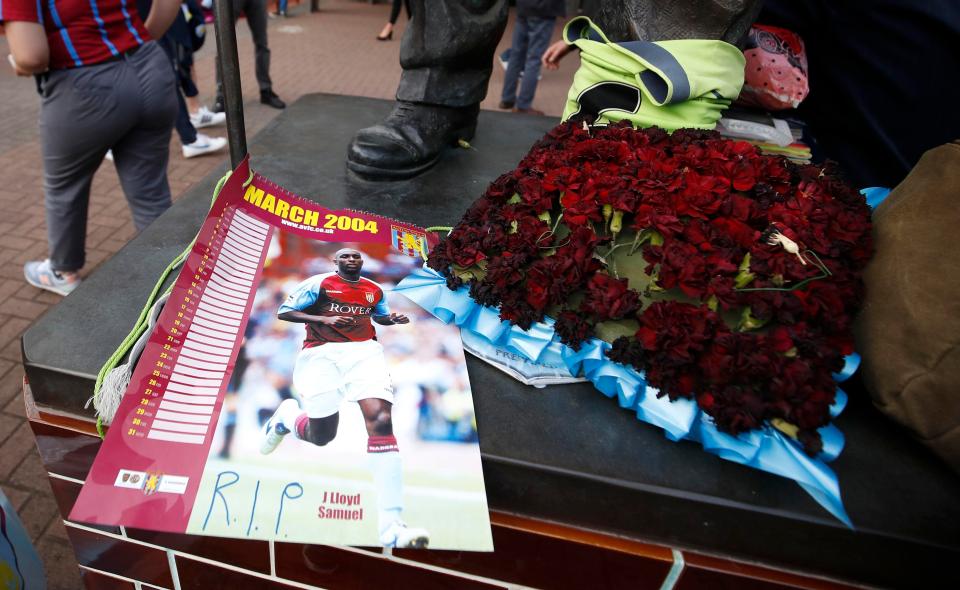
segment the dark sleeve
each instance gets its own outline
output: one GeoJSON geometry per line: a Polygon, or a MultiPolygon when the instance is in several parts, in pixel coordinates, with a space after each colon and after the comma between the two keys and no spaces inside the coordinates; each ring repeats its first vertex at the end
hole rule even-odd
{"type": "Polygon", "coordinates": [[[565,0],[517,0],[517,15],[529,17],[552,18],[565,16],[566,8],[566,4],[565,0]]]}
{"type": "Polygon", "coordinates": [[[193,41],[189,26],[184,15],[182,5],[176,17],[165,35],[173,40],[177,44],[191,50],[193,49],[193,41]]]}
{"type": "Polygon", "coordinates": [[[758,22],[791,29],[804,39],[809,65],[810,93],[796,113],[807,123],[818,147],[817,159],[825,157],[838,161],[856,186],[894,186],[902,180],[925,151],[960,137],[960,111],[951,104],[960,89],[957,77],[960,67],[960,3],[949,0],[845,0],[839,3],[827,0],[767,0],[758,22]]]}
{"type": "Polygon", "coordinates": [[[136,0],[135,4],[142,21],[145,22],[152,6],[152,0],[136,0]]]}

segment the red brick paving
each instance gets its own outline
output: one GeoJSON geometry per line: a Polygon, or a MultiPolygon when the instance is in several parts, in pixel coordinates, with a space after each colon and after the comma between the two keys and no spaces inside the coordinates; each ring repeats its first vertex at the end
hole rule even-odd
{"type": "MultiPolygon", "coordinates": [[[[0,224],[0,486],[18,511],[46,564],[49,590],[81,588],[80,574],[25,419],[20,387],[21,375],[19,337],[30,323],[61,298],[26,285],[21,275],[24,261],[45,257],[46,249],[41,170],[37,125],[39,103],[32,80],[16,78],[6,67],[0,67],[0,170],[4,170],[0,193],[0,207],[4,212],[0,224]]],[[[388,14],[389,6],[346,0],[324,0],[319,14],[308,14],[308,3],[290,7],[294,18],[271,20],[269,26],[273,79],[276,92],[289,103],[306,93],[321,92],[392,99],[399,79],[398,51],[405,22],[402,18],[393,42],[381,43],[374,40],[388,14]]],[[[95,177],[91,198],[85,275],[117,251],[135,232],[114,168],[107,161],[95,177]]],[[[251,137],[279,112],[259,104],[254,80],[252,46],[245,22],[237,28],[245,104],[247,132],[251,137]]],[[[168,177],[175,200],[220,163],[226,156],[210,156],[186,160],[180,157],[180,145],[174,134],[168,177]]],[[[534,107],[559,116],[577,59],[569,56],[559,72],[543,72],[534,107]]],[[[212,37],[196,59],[201,96],[209,102],[214,91],[214,42],[212,37]]],[[[503,80],[502,69],[495,67],[488,97],[481,107],[495,110],[503,80]]],[[[5,38],[0,35],[0,56],[8,52],[5,38]]],[[[225,135],[225,129],[202,130],[211,135],[225,135]]],[[[509,44],[509,27],[498,52],[509,44]]]]}

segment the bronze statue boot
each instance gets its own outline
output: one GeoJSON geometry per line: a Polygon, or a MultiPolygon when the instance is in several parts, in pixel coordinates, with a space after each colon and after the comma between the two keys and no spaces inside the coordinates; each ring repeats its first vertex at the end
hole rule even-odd
{"type": "Polygon", "coordinates": [[[479,105],[458,108],[435,105],[397,101],[393,110],[382,122],[357,132],[348,148],[347,167],[359,175],[376,180],[399,179],[412,177],[421,173],[436,163],[444,147],[457,145],[458,140],[471,140],[475,132],[479,105]]]}

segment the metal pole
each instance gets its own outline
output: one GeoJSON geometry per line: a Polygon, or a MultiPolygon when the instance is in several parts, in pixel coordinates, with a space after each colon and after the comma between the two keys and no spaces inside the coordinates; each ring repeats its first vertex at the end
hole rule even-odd
{"type": "Polygon", "coordinates": [[[247,154],[247,149],[243,110],[243,104],[236,38],[233,0],[216,0],[215,5],[215,25],[217,44],[217,66],[220,72],[232,168],[236,168],[247,154]]]}

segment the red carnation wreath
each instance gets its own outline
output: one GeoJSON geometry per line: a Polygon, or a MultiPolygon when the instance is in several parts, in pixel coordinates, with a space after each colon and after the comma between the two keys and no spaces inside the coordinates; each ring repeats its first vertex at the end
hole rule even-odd
{"type": "Polygon", "coordinates": [[[672,399],[693,398],[722,431],[736,435],[769,423],[798,439],[810,455],[821,450],[818,428],[827,425],[836,389],[832,374],[842,369],[845,355],[853,351],[851,322],[865,294],[860,273],[872,254],[870,214],[863,197],[842,181],[831,166],[794,165],[782,157],[764,155],[748,143],[728,140],[713,131],[636,129],[625,123],[591,128],[580,122],[564,122],[548,133],[512,171],[496,179],[431,254],[428,265],[444,275],[451,289],[468,283],[473,300],[500,310],[501,318],[525,329],[548,316],[555,318],[555,330],[563,343],[577,349],[584,340],[595,336],[612,343],[609,358],[645,372],[647,382],[672,399]]]}

